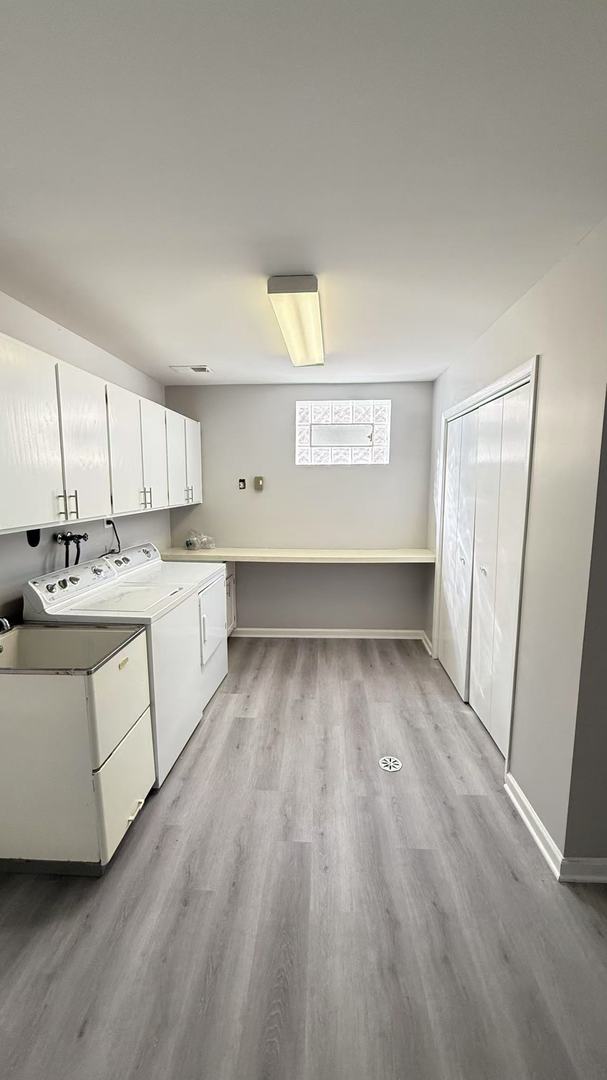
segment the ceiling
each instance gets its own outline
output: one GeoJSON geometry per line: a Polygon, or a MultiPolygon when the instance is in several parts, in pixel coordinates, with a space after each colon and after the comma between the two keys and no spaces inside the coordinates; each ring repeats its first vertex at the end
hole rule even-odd
{"type": "Polygon", "coordinates": [[[190,382],[356,381],[434,378],[607,213],[607,4],[602,0],[359,0],[108,0],[10,0],[3,4],[0,55],[0,289],[168,384],[180,381],[170,364],[209,363],[216,373],[190,382]],[[312,272],[319,276],[327,357],[324,369],[293,369],[264,290],[268,274],[312,272]]]}

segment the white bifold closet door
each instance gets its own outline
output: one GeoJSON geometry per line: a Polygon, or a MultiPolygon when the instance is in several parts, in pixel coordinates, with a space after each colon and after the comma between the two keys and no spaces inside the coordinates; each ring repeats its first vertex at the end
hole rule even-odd
{"type": "Polygon", "coordinates": [[[476,478],[476,513],[475,517],[470,659],[470,703],[503,754],[507,753],[510,732],[527,493],[530,387],[527,383],[478,409],[478,432],[476,478]]]}
{"type": "Polygon", "coordinates": [[[475,410],[449,422],[447,436],[444,516],[443,520],[442,567],[439,611],[438,656],[462,698],[468,700],[469,639],[471,603],[476,485],[476,467],[478,411],[475,410]]]}

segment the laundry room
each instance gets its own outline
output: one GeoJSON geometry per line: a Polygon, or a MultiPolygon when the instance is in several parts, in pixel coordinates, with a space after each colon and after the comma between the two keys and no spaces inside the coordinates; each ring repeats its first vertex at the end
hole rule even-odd
{"type": "Polygon", "coordinates": [[[507,7],[378,5],[201,4],[75,8],[29,1],[5,10],[0,224],[0,1076],[18,1080],[195,1080],[512,1080],[601,1080],[607,1073],[607,832],[602,648],[606,630],[607,412],[607,159],[605,155],[607,18],[588,0],[572,17],[546,0],[507,7]]]}

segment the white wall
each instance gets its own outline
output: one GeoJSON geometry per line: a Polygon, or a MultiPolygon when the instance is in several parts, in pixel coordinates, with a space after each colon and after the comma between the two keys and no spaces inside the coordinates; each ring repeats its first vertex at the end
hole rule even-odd
{"type": "MultiPolygon", "coordinates": [[[[0,331],[68,362],[151,399],[163,402],[164,388],[143,373],[8,296],[0,292],[0,331]]],[[[29,548],[25,533],[0,535],[0,613],[14,620],[21,617],[21,595],[24,582],[35,575],[50,571],[63,565],[64,550],[52,540],[53,528],[42,531],[40,545],[36,548],[29,548]]],[[[168,510],[149,514],[116,519],[123,547],[149,539],[164,547],[168,545],[170,535],[168,510]]],[[[83,549],[82,559],[91,559],[111,548],[114,542],[113,534],[101,522],[83,523],[78,531],[88,531],[90,539],[83,549]]]]}
{"type": "Polygon", "coordinates": [[[151,377],[4,293],[0,292],[0,331],[58,358],[75,365],[143,396],[160,402],[164,401],[164,388],[151,377]]]}
{"type": "MultiPolygon", "coordinates": [[[[172,512],[173,543],[181,545],[191,527],[206,531],[220,543],[233,546],[378,547],[426,546],[432,411],[432,384],[413,383],[319,386],[275,386],[167,387],[166,404],[202,422],[204,505],[172,512]],[[300,398],[359,398],[388,397],[392,402],[391,460],[389,466],[305,467],[295,465],[295,402],[300,398]],[[263,493],[254,492],[252,480],[257,473],[266,479],[263,493]],[[247,478],[247,491],[238,491],[238,478],[247,478]]],[[[309,567],[299,571],[248,566],[238,572],[239,626],[424,629],[432,571],[429,566],[403,566],[381,570],[360,566],[352,573],[309,567]],[[275,583],[269,597],[263,592],[268,582],[275,583]]]]}
{"type": "Polygon", "coordinates": [[[433,456],[435,500],[438,432],[442,411],[534,355],[541,354],[536,431],[531,482],[528,536],[524,572],[518,676],[516,691],[511,762],[512,773],[560,849],[564,848],[591,554],[607,370],[607,225],[605,221],[489,329],[470,351],[451,366],[435,383],[433,456]]]}

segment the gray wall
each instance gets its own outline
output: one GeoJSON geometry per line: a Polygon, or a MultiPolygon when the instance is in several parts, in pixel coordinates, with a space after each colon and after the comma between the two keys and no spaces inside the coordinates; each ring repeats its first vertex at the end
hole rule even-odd
{"type": "Polygon", "coordinates": [[[228,386],[197,388],[183,386],[166,388],[166,404],[202,422],[204,505],[172,514],[174,539],[180,544],[192,525],[210,532],[218,543],[236,546],[367,547],[426,546],[432,403],[431,383],[403,383],[399,384],[312,386],[228,386]],[[294,431],[295,401],[302,398],[363,398],[384,397],[392,399],[391,459],[389,466],[309,467],[295,466],[294,431]],[[265,491],[259,494],[253,490],[252,479],[255,474],[265,475],[265,491]],[[238,477],[247,478],[247,491],[238,491],[238,477]]]}
{"type": "MultiPolygon", "coordinates": [[[[164,389],[148,376],[8,296],[0,292],[0,331],[142,395],[163,402],[164,389]]],[[[40,545],[35,549],[28,546],[25,533],[0,535],[0,613],[14,620],[21,617],[21,595],[24,582],[37,574],[48,572],[63,565],[64,551],[51,539],[55,530],[47,529],[42,532],[40,545]]],[[[168,510],[116,519],[123,547],[150,539],[161,547],[168,546],[170,533],[168,510]]],[[[81,523],[81,531],[88,531],[90,540],[83,548],[82,559],[90,559],[110,549],[114,542],[113,534],[101,522],[81,523]]]]}
{"type": "Polygon", "coordinates": [[[571,781],[570,803],[565,846],[565,854],[579,857],[604,855],[607,851],[607,765],[607,700],[605,690],[605,649],[607,642],[607,410],[606,406],[591,565],[590,582],[583,652],[571,781]]]}
{"type": "Polygon", "coordinates": [[[435,383],[433,458],[434,462],[433,504],[436,498],[437,441],[442,411],[534,355],[541,354],[537,418],[530,497],[528,537],[524,570],[519,659],[512,739],[511,772],[562,852],[565,841],[584,634],[607,370],[606,298],[607,294],[607,225],[605,221],[489,329],[469,352],[452,365],[435,383]]]}
{"type": "MultiPolygon", "coordinates": [[[[173,543],[181,546],[190,528],[202,529],[222,544],[233,546],[377,547],[426,546],[432,412],[432,384],[416,383],[313,386],[275,386],[167,387],[166,404],[202,422],[204,505],[172,512],[173,543]],[[392,400],[391,460],[389,466],[327,467],[297,467],[294,462],[294,417],[297,398],[388,398],[392,400]],[[252,479],[257,473],[265,477],[265,491],[260,494],[253,490],[252,479]],[[238,491],[238,477],[247,478],[247,491],[238,491]]],[[[238,570],[238,617],[240,626],[281,627],[424,629],[432,571],[426,566],[358,567],[354,571],[317,567],[264,567],[249,565],[238,570]]]]}

